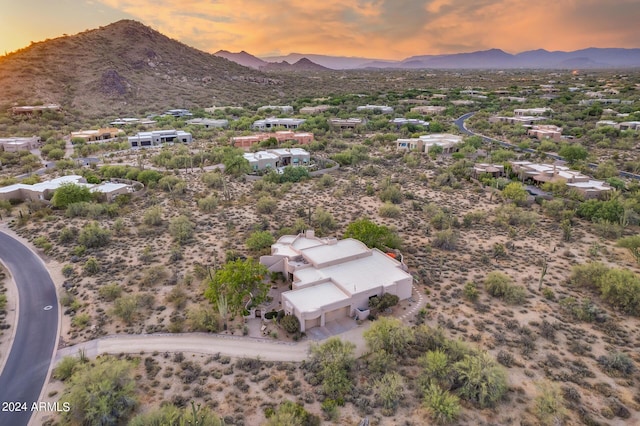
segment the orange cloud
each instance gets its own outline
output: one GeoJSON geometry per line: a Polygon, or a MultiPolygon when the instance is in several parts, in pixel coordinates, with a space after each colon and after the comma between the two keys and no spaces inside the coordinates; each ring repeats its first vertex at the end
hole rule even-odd
{"type": "Polygon", "coordinates": [[[601,47],[635,47],[638,38],[635,19],[640,13],[637,0],[608,0],[604,6],[600,0],[540,0],[533,2],[526,0],[379,0],[360,0],[349,2],[341,0],[306,1],[298,0],[235,0],[202,1],[198,0],[98,0],[107,5],[124,12],[168,35],[201,49],[212,52],[222,49],[234,51],[245,50],[257,55],[297,52],[398,59],[417,54],[452,53],[493,48],[500,48],[513,53],[530,49],[571,50],[592,46],[601,47]]]}

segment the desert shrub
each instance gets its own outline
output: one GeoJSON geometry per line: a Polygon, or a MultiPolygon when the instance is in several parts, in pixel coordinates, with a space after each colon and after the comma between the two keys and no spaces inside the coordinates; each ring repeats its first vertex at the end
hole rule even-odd
{"type": "Polygon", "coordinates": [[[208,172],[203,174],[201,178],[203,183],[208,187],[215,189],[219,189],[223,188],[224,184],[224,178],[221,173],[216,171],[208,172]]]}
{"type": "Polygon", "coordinates": [[[544,382],[537,385],[538,389],[538,394],[534,400],[534,413],[542,425],[555,425],[562,424],[567,414],[567,411],[564,405],[564,400],[562,388],[557,384],[548,382],[544,382]]]}
{"type": "Polygon", "coordinates": [[[212,309],[210,307],[198,306],[199,307],[190,308],[187,312],[187,321],[190,331],[210,332],[214,333],[220,331],[220,316],[212,309]]]}
{"type": "Polygon", "coordinates": [[[280,321],[280,325],[284,328],[286,332],[292,334],[300,331],[300,323],[297,317],[293,315],[285,315],[280,321]]]}
{"type": "Polygon", "coordinates": [[[598,362],[602,369],[608,374],[615,377],[629,377],[634,372],[635,368],[633,361],[627,354],[615,351],[599,357],[598,362]]]}
{"type": "Polygon", "coordinates": [[[203,212],[208,213],[212,212],[216,209],[218,204],[218,200],[217,196],[213,195],[211,195],[206,197],[198,199],[197,204],[199,209],[203,212]]]}
{"type": "Polygon", "coordinates": [[[97,274],[100,270],[100,265],[95,257],[89,257],[85,263],[84,266],[84,270],[87,275],[93,275],[97,274]]]}
{"type": "Polygon", "coordinates": [[[157,205],[151,207],[146,210],[143,216],[143,224],[150,226],[158,226],[162,224],[162,208],[157,205]]]}
{"type": "Polygon", "coordinates": [[[401,209],[397,206],[390,203],[386,203],[380,207],[378,213],[381,217],[390,218],[396,218],[400,217],[401,213],[401,209]]]}
{"type": "Polygon", "coordinates": [[[259,199],[256,204],[256,209],[258,213],[263,214],[270,214],[275,212],[277,207],[277,203],[274,199],[265,196],[259,199]]]}
{"type": "Polygon", "coordinates": [[[444,350],[438,349],[429,351],[419,358],[418,362],[422,369],[420,380],[421,383],[426,390],[431,383],[436,383],[444,388],[449,389],[452,383],[452,367],[447,353],[444,350]]]}
{"type": "Polygon", "coordinates": [[[398,185],[386,184],[384,188],[380,191],[379,197],[384,203],[388,202],[394,204],[400,204],[403,199],[403,195],[401,190],[398,185]]]}
{"type": "Polygon", "coordinates": [[[91,322],[91,317],[89,314],[85,313],[80,313],[82,314],[77,314],[72,318],[71,322],[72,326],[77,328],[79,329],[83,329],[87,327],[91,322]]]}
{"type": "Polygon", "coordinates": [[[479,291],[475,282],[469,282],[465,283],[463,290],[463,293],[464,297],[470,301],[474,302],[478,299],[479,295],[479,291]]]}
{"type": "Polygon", "coordinates": [[[457,247],[457,243],[459,239],[459,233],[451,229],[447,229],[442,231],[437,232],[434,237],[431,244],[434,247],[439,248],[443,250],[454,251],[457,247]]]}
{"type": "Polygon", "coordinates": [[[78,239],[78,243],[88,248],[93,248],[106,246],[109,242],[111,237],[111,232],[107,229],[101,228],[97,222],[93,222],[84,226],[81,230],[78,239]]]}
{"type": "Polygon", "coordinates": [[[177,243],[183,244],[188,242],[192,239],[194,232],[194,225],[188,217],[184,215],[181,215],[177,217],[170,220],[169,227],[169,233],[177,243]]]}
{"type": "Polygon", "coordinates": [[[481,408],[493,407],[497,402],[501,400],[507,390],[506,373],[487,352],[475,352],[469,355],[465,355],[463,359],[455,363],[453,367],[456,377],[455,381],[458,385],[458,392],[461,397],[466,400],[481,408]]]}
{"type": "Polygon", "coordinates": [[[636,262],[640,264],[640,235],[634,235],[628,237],[622,238],[617,241],[617,246],[627,248],[634,258],[636,262]]]}
{"type": "Polygon", "coordinates": [[[374,383],[374,389],[376,389],[376,397],[383,408],[383,414],[391,415],[395,412],[400,401],[404,395],[404,381],[401,375],[395,372],[390,372],[385,374],[374,383]]]}
{"type": "Polygon", "coordinates": [[[640,315],[640,277],[631,271],[613,268],[611,269],[604,265],[599,263],[589,263],[585,265],[578,265],[574,266],[569,280],[572,284],[593,289],[598,289],[604,300],[623,312],[632,315],[640,315]]]}
{"type": "Polygon", "coordinates": [[[493,271],[486,275],[484,284],[488,293],[494,297],[502,299],[511,304],[520,304],[524,302],[527,294],[525,289],[521,286],[513,285],[510,278],[506,275],[498,271],[493,271]]]}
{"type": "Polygon", "coordinates": [[[438,424],[446,424],[454,422],[457,418],[461,409],[458,397],[452,394],[448,391],[441,388],[436,383],[431,383],[424,392],[423,402],[423,406],[427,411],[432,421],[438,424]]]}
{"type": "Polygon", "coordinates": [[[74,241],[78,233],[76,228],[73,228],[65,227],[60,230],[60,232],[58,236],[58,242],[61,244],[65,245],[70,243],[74,241]]]}
{"type": "Polygon", "coordinates": [[[314,226],[318,231],[320,235],[325,235],[336,228],[336,222],[332,214],[328,211],[321,207],[317,207],[313,214],[312,218],[312,222],[314,226]]]}
{"type": "Polygon", "coordinates": [[[114,300],[114,305],[112,310],[112,314],[120,318],[128,325],[132,324],[138,312],[139,306],[139,298],[135,295],[125,295],[121,296],[114,300]]]}
{"type": "Polygon", "coordinates": [[[99,296],[107,301],[113,301],[119,297],[122,293],[122,289],[118,283],[113,282],[113,283],[106,284],[99,288],[98,292],[99,296]]]}
{"type": "Polygon", "coordinates": [[[53,371],[53,377],[58,380],[64,381],[70,378],[80,362],[79,358],[71,356],[64,356],[53,371]]]}
{"type": "Polygon", "coordinates": [[[265,426],[320,426],[322,420],[317,416],[312,414],[305,410],[303,406],[291,401],[284,401],[273,411],[268,414],[265,426]]]}
{"type": "Polygon", "coordinates": [[[161,283],[167,278],[168,274],[165,267],[162,265],[155,265],[157,266],[152,266],[145,270],[141,279],[140,284],[143,287],[151,287],[161,283]]]}

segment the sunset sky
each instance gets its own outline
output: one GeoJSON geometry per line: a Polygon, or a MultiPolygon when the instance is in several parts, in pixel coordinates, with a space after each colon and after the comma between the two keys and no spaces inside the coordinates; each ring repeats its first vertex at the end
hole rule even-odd
{"type": "Polygon", "coordinates": [[[640,47],[640,0],[318,0],[0,0],[0,55],[27,46],[32,42],[99,27],[123,19],[135,19],[189,45],[212,53],[220,49],[235,51],[245,50],[257,56],[282,55],[293,52],[389,59],[402,59],[413,55],[467,52],[492,48],[499,48],[511,53],[541,48],[549,50],[574,50],[589,47],[640,47]]]}

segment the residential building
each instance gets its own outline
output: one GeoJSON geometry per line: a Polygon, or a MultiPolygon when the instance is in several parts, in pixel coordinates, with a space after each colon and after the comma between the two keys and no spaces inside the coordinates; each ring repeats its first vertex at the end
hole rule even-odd
{"type": "Polygon", "coordinates": [[[562,137],[562,128],[558,126],[552,125],[534,125],[527,130],[527,134],[532,137],[536,138],[540,140],[545,139],[552,139],[556,141],[560,141],[562,137]]]}
{"type": "Polygon", "coordinates": [[[411,108],[411,112],[419,113],[425,115],[435,115],[440,114],[446,110],[446,107],[442,106],[425,105],[423,106],[419,106],[411,108]]]}
{"type": "Polygon", "coordinates": [[[613,127],[619,130],[640,130],[640,121],[636,121],[618,122],[611,120],[601,120],[596,123],[596,127],[613,127]]]}
{"type": "Polygon", "coordinates": [[[97,192],[104,195],[109,202],[118,195],[133,192],[133,186],[115,182],[106,182],[99,184],[89,184],[84,177],[77,175],[68,175],[31,185],[18,183],[4,187],[0,187],[0,200],[46,200],[50,198],[55,190],[59,188],[62,184],[71,183],[82,186],[88,187],[93,192],[97,192]]]}
{"type": "Polygon", "coordinates": [[[602,104],[608,105],[613,104],[620,104],[621,100],[620,99],[602,98],[597,98],[595,99],[588,99],[580,100],[578,104],[578,105],[585,106],[589,106],[597,103],[602,104]]]}
{"type": "Polygon", "coordinates": [[[167,111],[162,115],[168,116],[172,116],[178,118],[186,117],[190,117],[193,115],[189,110],[185,109],[171,109],[167,111]]]}
{"type": "Polygon", "coordinates": [[[190,143],[192,142],[192,134],[181,130],[176,130],[172,129],[170,130],[157,130],[149,132],[139,132],[137,135],[128,137],[129,142],[132,148],[149,147],[154,147],[159,146],[165,143],[171,143],[175,142],[190,143]]]}
{"type": "Polygon", "coordinates": [[[328,110],[331,107],[328,105],[319,105],[317,106],[307,106],[300,109],[299,112],[301,114],[308,114],[310,115],[322,113],[328,110]]]}
{"type": "Polygon", "coordinates": [[[20,137],[0,138],[0,147],[3,151],[8,152],[26,151],[36,149],[41,145],[41,141],[40,137],[36,136],[30,137],[20,137]]]}
{"type": "Polygon", "coordinates": [[[472,177],[477,179],[480,175],[490,175],[495,178],[501,177],[505,176],[505,172],[504,165],[498,164],[476,163],[478,164],[474,164],[472,172],[472,177]]]}
{"type": "Polygon", "coordinates": [[[225,128],[229,126],[229,121],[225,119],[221,119],[199,118],[193,118],[195,119],[188,120],[186,124],[198,125],[208,129],[211,128],[225,128]]]}
{"type": "Polygon", "coordinates": [[[310,154],[305,150],[297,148],[280,148],[278,149],[271,149],[263,151],[259,151],[254,153],[247,153],[243,154],[244,158],[248,161],[252,171],[256,172],[267,169],[274,169],[291,165],[292,166],[302,166],[310,164],[310,154]]]}
{"type": "Polygon", "coordinates": [[[542,116],[545,116],[554,112],[551,108],[521,108],[519,109],[514,109],[514,115],[517,117],[542,116]]]}
{"type": "Polygon", "coordinates": [[[501,100],[503,100],[514,103],[523,103],[527,101],[527,98],[525,97],[505,96],[498,98],[501,100]]]}
{"type": "Polygon", "coordinates": [[[362,125],[366,124],[367,120],[360,118],[350,118],[346,119],[336,118],[332,118],[328,120],[331,127],[342,130],[353,130],[362,125]]]}
{"type": "Polygon", "coordinates": [[[112,126],[117,126],[136,125],[140,124],[141,125],[148,126],[156,124],[156,121],[150,119],[146,119],[130,118],[119,118],[109,123],[112,126]]]}
{"type": "Polygon", "coordinates": [[[76,132],[71,132],[70,139],[83,139],[86,143],[95,142],[103,142],[111,140],[117,138],[119,135],[124,133],[122,129],[114,128],[102,128],[95,130],[84,130],[76,132]]]}
{"type": "Polygon", "coordinates": [[[441,147],[443,153],[448,154],[457,150],[457,146],[462,142],[462,137],[457,135],[449,134],[430,134],[426,135],[423,135],[418,138],[402,139],[397,139],[397,150],[416,151],[424,153],[428,153],[430,148],[437,146],[441,147]]]}
{"type": "Polygon", "coordinates": [[[323,239],[315,237],[312,230],[303,234],[281,236],[272,247],[270,256],[262,256],[259,261],[273,272],[281,272],[291,283],[291,290],[281,293],[281,304],[286,314],[297,316],[302,332],[318,326],[325,326],[328,322],[349,317],[364,318],[369,309],[369,300],[375,296],[379,297],[387,293],[395,295],[402,301],[411,296],[413,278],[404,264],[377,249],[369,249],[360,241],[353,239],[338,240],[331,238],[323,239]]]}
{"type": "Polygon", "coordinates": [[[257,111],[274,110],[278,110],[282,112],[284,114],[291,114],[294,112],[294,108],[292,106],[286,105],[266,105],[258,108],[257,111]]]}
{"type": "Polygon", "coordinates": [[[471,100],[452,100],[451,103],[452,104],[456,106],[467,106],[474,105],[475,103],[475,101],[471,100]]]}
{"type": "Polygon", "coordinates": [[[375,105],[371,105],[367,104],[367,105],[356,107],[357,111],[366,111],[379,112],[385,114],[393,113],[394,109],[393,108],[389,106],[375,105]]]}
{"type": "Polygon", "coordinates": [[[205,108],[204,110],[205,112],[210,113],[214,113],[219,110],[233,109],[237,109],[241,110],[244,108],[241,106],[211,106],[213,107],[205,108]]]}
{"type": "Polygon", "coordinates": [[[489,118],[489,123],[503,122],[509,124],[518,124],[528,126],[530,126],[539,121],[542,121],[547,119],[546,117],[536,116],[514,116],[516,117],[508,116],[494,116],[489,118]]]}
{"type": "Polygon", "coordinates": [[[240,148],[248,148],[255,144],[271,138],[275,138],[279,144],[290,141],[299,144],[308,144],[314,141],[314,137],[313,133],[305,132],[279,131],[271,133],[261,133],[252,135],[233,137],[231,140],[231,144],[240,148]]]}
{"type": "Polygon", "coordinates": [[[563,165],[553,164],[543,164],[533,163],[526,161],[515,161],[510,163],[513,171],[523,182],[528,180],[536,184],[540,184],[548,182],[562,182],[579,192],[585,199],[600,198],[613,189],[609,184],[603,181],[594,180],[578,171],[572,170],[563,165]]]}
{"type": "Polygon", "coordinates": [[[42,113],[46,111],[60,111],[62,107],[58,104],[44,104],[46,105],[32,106],[16,106],[11,108],[12,114],[17,115],[25,115],[29,116],[38,113],[42,113]]]}
{"type": "Polygon", "coordinates": [[[271,117],[266,119],[256,120],[252,125],[253,128],[261,130],[270,129],[279,127],[287,129],[297,129],[300,125],[306,121],[305,119],[289,118],[279,118],[271,117]]]}
{"type": "Polygon", "coordinates": [[[420,126],[426,128],[430,127],[429,126],[429,122],[427,121],[416,119],[408,119],[403,117],[399,117],[393,119],[389,121],[390,123],[395,124],[398,129],[404,125],[410,124],[416,126],[420,126]]]}

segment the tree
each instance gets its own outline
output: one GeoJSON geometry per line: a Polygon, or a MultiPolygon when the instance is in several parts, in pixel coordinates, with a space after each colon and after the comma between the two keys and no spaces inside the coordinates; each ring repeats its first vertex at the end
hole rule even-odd
{"type": "Polygon", "coordinates": [[[570,163],[574,163],[581,160],[585,160],[588,156],[588,152],[585,148],[580,145],[576,144],[570,145],[566,144],[561,147],[558,153],[561,156],[570,163]]]}
{"type": "Polygon", "coordinates": [[[369,329],[364,332],[364,338],[370,351],[375,352],[383,350],[390,354],[398,356],[404,355],[413,339],[410,329],[403,324],[399,319],[391,317],[381,317],[373,323],[369,329]]]}
{"type": "Polygon", "coordinates": [[[353,238],[362,242],[370,248],[377,248],[381,250],[385,250],[391,248],[399,248],[401,244],[401,240],[395,232],[383,225],[378,225],[368,219],[360,219],[349,224],[344,234],[344,238],[353,238]]]}
{"type": "Polygon", "coordinates": [[[61,399],[62,404],[68,403],[70,410],[62,413],[63,421],[68,424],[101,425],[113,425],[124,424],[137,404],[135,393],[137,385],[133,375],[133,365],[130,361],[120,360],[107,356],[90,363],[81,364],[77,366],[61,399]]]}
{"type": "Polygon", "coordinates": [[[169,227],[169,231],[171,235],[177,243],[183,244],[189,242],[193,236],[194,230],[194,225],[189,218],[184,215],[180,215],[170,221],[169,227]]]}
{"type": "Polygon", "coordinates": [[[281,326],[289,333],[292,334],[300,331],[300,324],[299,320],[296,316],[292,315],[285,315],[280,321],[281,326]]]}
{"type": "Polygon", "coordinates": [[[317,207],[313,215],[312,219],[313,223],[318,230],[320,235],[325,235],[336,227],[336,223],[333,217],[330,212],[321,207],[317,207]]]}
{"type": "Polygon", "coordinates": [[[153,183],[157,183],[163,176],[161,173],[155,170],[145,170],[140,172],[137,176],[137,180],[142,183],[146,186],[153,183]]]}
{"type": "Polygon", "coordinates": [[[227,297],[228,308],[232,315],[236,315],[242,312],[248,304],[258,305],[264,301],[270,288],[270,284],[262,281],[268,272],[267,268],[252,258],[249,258],[244,260],[240,259],[228,262],[220,269],[216,271],[205,292],[205,296],[216,306],[221,295],[227,297]]]}
{"type": "Polygon", "coordinates": [[[242,175],[247,174],[251,171],[250,165],[247,159],[244,158],[242,149],[228,149],[224,154],[222,162],[225,167],[225,173],[233,176],[238,177],[242,175]]]}
{"type": "Polygon", "coordinates": [[[520,204],[524,203],[527,199],[527,193],[523,186],[520,182],[511,182],[502,190],[502,195],[505,199],[513,201],[516,204],[520,204]]]}
{"type": "Polygon", "coordinates": [[[61,184],[55,191],[51,200],[52,205],[57,208],[64,209],[70,204],[82,202],[88,202],[93,199],[93,195],[88,187],[75,184],[70,182],[61,184]]]}
{"type": "Polygon", "coordinates": [[[312,367],[318,375],[323,387],[325,394],[331,399],[341,403],[346,395],[351,391],[353,385],[350,373],[353,367],[355,360],[353,353],[355,348],[354,344],[350,342],[345,342],[335,336],[326,340],[322,345],[313,345],[311,348],[311,356],[310,363],[312,367]]]}
{"type": "Polygon", "coordinates": [[[269,247],[274,243],[274,238],[270,232],[266,231],[255,231],[248,237],[246,241],[246,245],[251,251],[256,252],[260,252],[269,247]]]}

